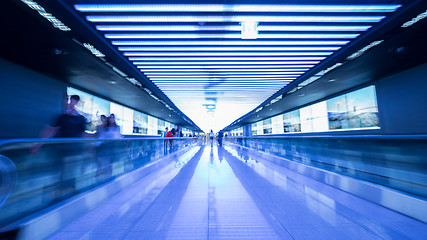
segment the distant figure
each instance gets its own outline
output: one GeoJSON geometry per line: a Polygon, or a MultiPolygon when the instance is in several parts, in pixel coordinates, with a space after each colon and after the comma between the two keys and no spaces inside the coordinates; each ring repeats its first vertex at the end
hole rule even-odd
{"type": "MultiPolygon", "coordinates": [[[[165,127],[165,131],[162,133],[161,137],[164,138],[165,138],[168,132],[168,127],[165,127]]],[[[167,146],[168,144],[168,140],[165,139],[164,142],[164,147],[166,153],[167,146]]]]}
{"type": "Polygon", "coordinates": [[[182,132],[181,132],[179,127],[177,124],[175,127],[175,137],[182,137],[182,132]]]}
{"type": "Polygon", "coordinates": [[[219,131],[218,136],[218,142],[220,146],[222,146],[223,134],[223,132],[221,131],[219,131]]]}
{"type": "Polygon", "coordinates": [[[168,131],[168,127],[165,127],[165,131],[162,133],[161,137],[163,137],[164,138],[169,130],[168,131]]]}
{"type": "Polygon", "coordinates": [[[66,112],[58,117],[58,118],[53,124],[42,131],[41,136],[42,138],[61,137],[65,138],[84,137],[85,135],[85,129],[86,121],[85,117],[79,114],[75,108],[79,101],[80,101],[80,97],[77,95],[72,95],[67,106],[66,112]]]}
{"type": "MultiPolygon", "coordinates": [[[[175,129],[173,129],[175,128],[171,129],[171,131],[167,132],[165,136],[165,138],[171,138],[175,137],[175,129]]],[[[165,140],[165,151],[167,148],[169,144],[169,148],[171,151],[173,144],[173,140],[171,139],[167,139],[169,140],[165,140]]]]}
{"type": "Polygon", "coordinates": [[[165,137],[170,138],[171,137],[175,137],[175,129],[172,129],[172,130],[166,133],[165,137]]]}
{"type": "Polygon", "coordinates": [[[213,147],[213,144],[214,134],[212,129],[209,134],[210,139],[211,143],[211,147],[213,147]]]}

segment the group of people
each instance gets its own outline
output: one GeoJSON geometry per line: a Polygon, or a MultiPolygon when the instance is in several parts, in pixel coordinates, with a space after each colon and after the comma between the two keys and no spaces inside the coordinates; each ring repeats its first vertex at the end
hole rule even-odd
{"type": "MultiPolygon", "coordinates": [[[[219,145],[222,146],[222,142],[224,135],[222,131],[219,131],[217,136],[217,140],[219,145]]],[[[209,138],[211,143],[211,147],[213,147],[213,143],[215,136],[214,132],[213,131],[212,129],[209,134],[209,138]]]]}
{"type": "Polygon", "coordinates": [[[165,132],[162,135],[162,137],[183,137],[183,135],[179,128],[180,127],[176,125],[176,126],[169,131],[168,127],[165,128],[165,132]]]}
{"type": "Polygon", "coordinates": [[[122,138],[122,136],[120,132],[120,128],[117,124],[115,120],[115,116],[116,115],[112,114],[110,116],[102,115],[100,117],[101,125],[96,126],[96,134],[95,132],[96,137],[100,138],[101,139],[118,139],[122,138]]]}
{"type": "MultiPolygon", "coordinates": [[[[169,131],[168,127],[165,128],[165,132],[162,135],[162,137],[166,138],[181,137],[183,136],[181,130],[180,132],[179,126],[176,126],[169,131]]],[[[171,139],[165,139],[164,144],[164,150],[167,151],[167,149],[172,150],[173,146],[173,140],[171,139]]]]}
{"type": "Polygon", "coordinates": [[[64,138],[87,137],[96,137],[102,139],[118,139],[123,137],[120,132],[120,128],[116,122],[115,115],[111,114],[110,116],[102,115],[100,117],[101,124],[96,127],[96,133],[93,135],[85,133],[86,127],[86,118],[80,114],[76,111],[76,106],[81,98],[77,95],[71,95],[66,107],[65,113],[61,114],[52,124],[44,129],[40,135],[43,138],[59,137],[64,138]]]}

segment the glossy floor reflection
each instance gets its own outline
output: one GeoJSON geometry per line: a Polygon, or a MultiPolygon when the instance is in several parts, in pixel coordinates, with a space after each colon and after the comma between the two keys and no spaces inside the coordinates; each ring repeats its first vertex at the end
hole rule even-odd
{"type": "Polygon", "coordinates": [[[50,239],[427,239],[427,224],[415,220],[308,178],[264,160],[255,157],[248,153],[236,150],[231,147],[208,147],[194,148],[188,153],[161,170],[134,184],[119,194],[50,237],[50,239]]]}

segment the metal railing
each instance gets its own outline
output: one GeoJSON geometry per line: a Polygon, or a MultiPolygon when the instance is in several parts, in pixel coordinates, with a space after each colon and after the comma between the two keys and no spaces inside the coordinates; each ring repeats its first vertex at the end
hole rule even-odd
{"type": "Polygon", "coordinates": [[[247,148],[281,157],[286,159],[326,170],[388,187],[422,199],[427,199],[427,135],[375,135],[357,136],[351,135],[349,136],[271,136],[241,137],[229,137],[225,138],[225,143],[230,143],[247,148]]]}
{"type": "Polygon", "coordinates": [[[104,140],[94,139],[62,139],[13,139],[0,142],[0,171],[1,175],[0,200],[0,229],[17,220],[39,211],[70,197],[104,183],[112,179],[156,160],[162,157],[201,142],[199,138],[137,138],[104,140]]]}

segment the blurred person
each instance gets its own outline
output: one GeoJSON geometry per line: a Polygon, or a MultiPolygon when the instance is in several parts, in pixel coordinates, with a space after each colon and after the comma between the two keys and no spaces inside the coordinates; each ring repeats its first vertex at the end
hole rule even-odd
{"type": "MultiPolygon", "coordinates": [[[[175,133],[175,128],[173,128],[168,132],[166,133],[165,138],[171,138],[175,137],[176,131],[175,133]]],[[[171,150],[173,145],[173,140],[171,139],[167,139],[169,140],[165,140],[166,144],[165,146],[167,150],[168,146],[169,144],[169,150],[171,150]]]]}
{"type": "Polygon", "coordinates": [[[218,143],[221,147],[222,146],[223,134],[222,129],[220,132],[219,130],[218,137],[218,143]]]}
{"type": "Polygon", "coordinates": [[[122,136],[120,132],[120,126],[117,125],[114,114],[111,114],[107,119],[106,117],[106,122],[104,127],[100,127],[100,132],[97,136],[101,139],[120,139],[123,137],[122,136]]]}
{"type": "MultiPolygon", "coordinates": [[[[168,127],[165,127],[165,131],[162,133],[161,137],[164,138],[165,138],[168,132],[168,127]]],[[[167,150],[168,140],[165,139],[164,142],[164,152],[166,153],[167,150]]]]}
{"type": "MultiPolygon", "coordinates": [[[[40,138],[50,138],[55,137],[64,138],[85,137],[89,135],[85,133],[86,127],[86,118],[78,113],[75,107],[78,103],[80,101],[80,97],[77,95],[71,95],[69,101],[66,98],[65,113],[61,114],[51,125],[47,125],[40,133],[40,138]]],[[[36,153],[39,151],[43,144],[37,144],[30,149],[31,153],[36,153]]]]}
{"type": "Polygon", "coordinates": [[[213,143],[214,135],[212,128],[209,134],[210,141],[211,143],[211,147],[213,147],[213,143]]]}
{"type": "MultiPolygon", "coordinates": [[[[85,144],[81,142],[66,142],[68,143],[54,144],[49,144],[54,147],[52,150],[53,158],[57,160],[54,167],[56,168],[55,172],[59,173],[59,177],[55,190],[56,198],[61,199],[73,194],[77,191],[75,182],[79,171],[80,171],[78,163],[82,160],[85,144]]],[[[41,138],[50,138],[54,137],[65,138],[76,138],[89,136],[85,133],[86,125],[86,118],[77,112],[76,107],[80,100],[79,95],[72,95],[66,105],[65,113],[61,114],[52,124],[45,127],[42,131],[40,135],[41,138]]],[[[43,144],[36,144],[31,150],[32,153],[37,153],[43,144]]]]}
{"type": "Polygon", "coordinates": [[[110,139],[121,139],[122,137],[120,131],[120,127],[116,123],[114,114],[110,114],[110,117],[102,116],[101,117],[101,125],[97,129],[97,138],[104,140],[100,144],[97,149],[97,157],[98,165],[97,176],[104,180],[112,176],[112,164],[114,160],[118,157],[115,153],[120,151],[116,151],[120,145],[120,142],[112,141],[104,141],[110,139]]]}
{"type": "Polygon", "coordinates": [[[179,127],[177,124],[175,127],[175,137],[182,137],[182,132],[181,132],[179,127]]]}
{"type": "MultiPolygon", "coordinates": [[[[98,164],[96,176],[97,175],[99,177],[104,178],[106,170],[107,169],[109,168],[108,155],[109,153],[108,148],[108,144],[105,144],[104,141],[100,141],[96,143],[97,149],[96,147],[97,166],[98,164]]],[[[96,131],[95,136],[98,138],[104,138],[104,134],[107,130],[107,117],[106,115],[102,115],[101,114],[100,119],[101,124],[96,127],[96,131]]]]}
{"type": "Polygon", "coordinates": [[[162,131],[161,137],[163,137],[164,138],[169,130],[168,131],[168,127],[165,127],[165,131],[163,133],[162,131]]]}
{"type": "Polygon", "coordinates": [[[65,113],[60,115],[52,125],[48,126],[43,130],[41,134],[41,138],[61,137],[65,138],[82,137],[86,136],[85,130],[86,126],[86,118],[78,113],[75,107],[78,103],[80,101],[80,97],[77,95],[72,95],[67,105],[65,113]]]}
{"type": "Polygon", "coordinates": [[[100,119],[101,124],[96,127],[96,131],[95,136],[99,138],[99,135],[103,134],[102,132],[106,130],[107,124],[107,119],[106,115],[102,115],[101,114],[100,119]]]}

